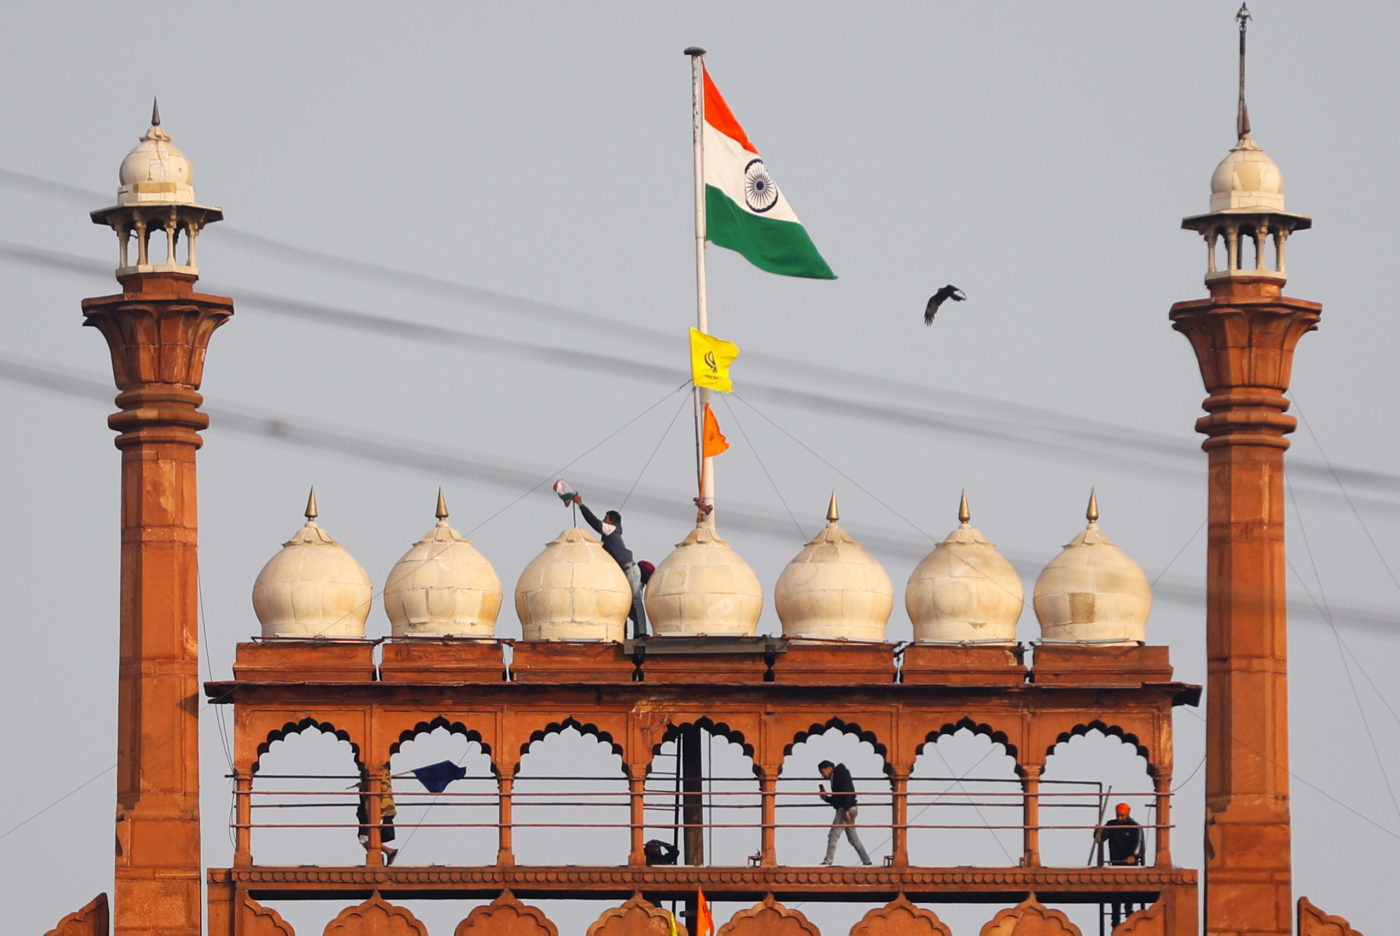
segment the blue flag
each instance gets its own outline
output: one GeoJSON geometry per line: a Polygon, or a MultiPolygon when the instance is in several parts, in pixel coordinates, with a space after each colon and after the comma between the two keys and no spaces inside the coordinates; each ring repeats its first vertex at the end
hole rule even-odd
{"type": "Polygon", "coordinates": [[[436,793],[442,793],[452,781],[463,779],[466,775],[467,771],[465,767],[456,765],[449,761],[442,761],[427,766],[415,768],[411,771],[429,792],[436,793]]]}

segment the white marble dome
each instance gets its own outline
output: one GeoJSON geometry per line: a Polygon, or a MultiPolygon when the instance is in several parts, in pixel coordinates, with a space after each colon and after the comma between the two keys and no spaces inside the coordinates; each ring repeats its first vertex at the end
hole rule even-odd
{"type": "Polygon", "coordinates": [[[645,591],[645,605],[652,633],[657,636],[753,636],[756,632],[763,602],[762,586],[752,569],[715,531],[712,520],[706,518],[656,568],[645,591]]]}
{"type": "Polygon", "coordinates": [[[195,204],[195,196],[193,187],[194,171],[188,158],[171,142],[172,138],[161,128],[158,110],[153,110],[152,125],[122,161],[119,171],[118,205],[161,204],[195,204]]]}
{"type": "Polygon", "coordinates": [[[391,569],[382,593],[393,637],[424,636],[493,637],[503,596],[501,583],[491,563],[449,524],[445,499],[439,491],[436,524],[391,569]]]}
{"type": "Polygon", "coordinates": [[[921,643],[983,643],[1012,644],[1016,641],[1017,625],[1024,603],[1023,585],[1015,569],[978,530],[970,526],[970,515],[965,495],[959,509],[959,525],[916,567],[907,584],[905,596],[906,609],[912,622],[915,641],[921,643]]]}
{"type": "Polygon", "coordinates": [[[371,580],[363,568],[345,548],[315,522],[317,512],[314,491],[307,504],[305,525],[266,563],[254,583],[252,597],[255,612],[261,624],[262,636],[305,639],[363,637],[373,595],[371,580]]]}
{"type": "Polygon", "coordinates": [[[632,600],[630,584],[618,564],[603,548],[599,539],[580,528],[574,527],[564,531],[527,565],[520,576],[515,589],[515,603],[525,640],[623,641],[632,600]]]}
{"type": "Polygon", "coordinates": [[[1284,209],[1283,178],[1278,167],[1246,133],[1214,170],[1211,179],[1210,211],[1215,212],[1225,211],[1248,212],[1275,211],[1281,213],[1284,209]]]}
{"type": "Polygon", "coordinates": [[[891,580],[881,564],[856,540],[840,527],[835,494],[833,493],[827,513],[828,523],[783,570],[774,588],[774,600],[784,636],[793,638],[812,637],[875,641],[884,640],[894,596],[891,580]]]}
{"type": "Polygon", "coordinates": [[[1099,529],[1096,497],[1091,496],[1087,526],[1041,572],[1034,589],[1034,606],[1044,642],[1064,643],[1131,644],[1144,642],[1151,605],[1151,586],[1143,570],[1099,529]]]}

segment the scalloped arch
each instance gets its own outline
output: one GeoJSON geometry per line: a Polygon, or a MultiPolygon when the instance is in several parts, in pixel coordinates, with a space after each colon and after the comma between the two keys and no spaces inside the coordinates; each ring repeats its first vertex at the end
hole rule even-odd
{"type": "Polygon", "coordinates": [[[996,914],[980,931],[979,936],[1082,936],[1081,932],[1061,911],[1048,908],[1038,902],[1033,895],[1015,907],[1004,909],[996,914]]]}
{"type": "MultiPolygon", "coordinates": [[[[691,726],[698,727],[738,745],[744,754],[753,764],[753,771],[757,776],[760,772],[758,766],[754,761],[755,746],[747,740],[742,731],[731,728],[727,723],[713,721],[706,715],[698,719],[669,724],[661,740],[652,746],[650,754],[653,762],[664,743],[677,740],[682,729],[691,726]]],[[[649,762],[648,773],[652,769],[649,762]]]]}
{"type": "Polygon", "coordinates": [[[888,757],[888,750],[873,732],[862,728],[856,721],[848,722],[842,718],[833,716],[823,723],[813,723],[808,729],[798,731],[790,742],[785,745],[782,752],[784,758],[788,757],[797,745],[807,742],[813,735],[822,735],[834,728],[845,734],[853,735],[861,741],[869,743],[884,763],[884,771],[888,774],[892,769],[888,757]]]}
{"type": "Polygon", "coordinates": [[[390,745],[389,752],[390,756],[399,753],[402,745],[439,728],[444,728],[450,733],[464,736],[468,741],[478,743],[491,762],[492,775],[499,775],[492,750],[489,744],[485,742],[481,733],[466,726],[463,722],[451,720],[444,716],[439,715],[430,720],[417,722],[412,728],[401,731],[397,740],[390,745]]]}
{"type": "MultiPolygon", "coordinates": [[[[639,894],[635,894],[620,907],[614,907],[604,911],[586,932],[586,936],[671,936],[671,914],[646,900],[639,894]]],[[[676,932],[683,934],[688,931],[677,921],[676,932]]]]}
{"type": "Polygon", "coordinates": [[[1046,750],[1046,757],[1052,756],[1059,745],[1067,742],[1076,737],[1086,736],[1092,731],[1096,730],[1108,737],[1116,738],[1124,743],[1132,746],[1137,754],[1146,760],[1150,771],[1155,768],[1149,748],[1144,745],[1136,735],[1118,726],[1108,724],[1101,720],[1095,719],[1087,723],[1076,724],[1071,730],[1059,733],[1054,742],[1046,750]]]}
{"type": "Polygon", "coordinates": [[[971,717],[965,716],[956,722],[943,724],[938,728],[927,733],[923,742],[916,747],[914,754],[916,758],[922,753],[927,745],[937,742],[939,738],[952,735],[965,729],[975,734],[987,737],[995,744],[1001,745],[1009,756],[1019,764],[1020,760],[1016,745],[1012,743],[1006,732],[1001,731],[986,723],[974,721],[971,717]]]}
{"type": "Polygon", "coordinates": [[[799,910],[787,907],[777,901],[770,892],[759,904],[738,912],[718,930],[717,936],[821,936],[819,929],[799,910]]]}
{"type": "Polygon", "coordinates": [[[348,732],[338,728],[332,723],[318,720],[312,717],[306,717],[297,722],[287,722],[282,728],[269,731],[267,737],[257,748],[257,758],[252,766],[251,773],[255,775],[259,769],[262,756],[266,755],[273,744],[292,735],[300,734],[310,729],[314,729],[322,733],[331,734],[339,740],[347,742],[350,746],[356,766],[363,772],[365,766],[361,754],[361,750],[358,744],[352,740],[348,732]]]}
{"type": "Polygon", "coordinates": [[[533,744],[572,727],[582,735],[591,736],[608,745],[613,753],[622,759],[624,775],[627,774],[628,767],[624,747],[612,737],[611,733],[600,728],[596,724],[581,722],[571,716],[557,722],[551,722],[543,728],[534,731],[520,747],[519,756],[512,768],[512,772],[518,772],[521,760],[533,744]]]}
{"type": "Polygon", "coordinates": [[[476,907],[454,930],[454,936],[558,936],[558,929],[541,910],[522,903],[507,889],[489,904],[476,907]]]}
{"type": "Polygon", "coordinates": [[[346,908],[324,928],[323,936],[428,936],[426,928],[408,909],[388,903],[375,891],[369,899],[359,905],[346,908]]]}
{"type": "Polygon", "coordinates": [[[850,936],[952,936],[951,930],[932,911],[916,906],[901,892],[895,900],[882,907],[872,909],[851,929],[850,936]]]}

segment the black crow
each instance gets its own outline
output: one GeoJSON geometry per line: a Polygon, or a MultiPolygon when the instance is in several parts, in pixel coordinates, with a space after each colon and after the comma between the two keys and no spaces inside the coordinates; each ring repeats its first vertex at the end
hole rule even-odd
{"type": "Polygon", "coordinates": [[[950,284],[938,290],[928,301],[924,315],[925,325],[931,325],[937,312],[944,301],[950,298],[958,302],[963,301],[968,297],[958,288],[950,284]]]}

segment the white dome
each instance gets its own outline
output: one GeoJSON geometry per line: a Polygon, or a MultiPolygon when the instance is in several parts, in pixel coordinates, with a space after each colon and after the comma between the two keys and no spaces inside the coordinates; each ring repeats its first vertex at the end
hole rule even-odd
{"type": "Polygon", "coordinates": [[[965,495],[958,511],[960,523],[914,570],[906,586],[905,605],[913,626],[915,642],[924,643],[1015,643],[1018,619],[1024,604],[1023,588],[1019,575],[1012,566],[978,530],[971,527],[965,495]]]}
{"type": "Polygon", "coordinates": [[[600,541],[581,528],[574,527],[564,531],[530,562],[521,574],[515,589],[515,604],[525,640],[586,640],[619,642],[624,639],[625,625],[632,601],[630,584],[618,564],[603,548],[600,541]]]}
{"type": "Polygon", "coordinates": [[[493,637],[503,595],[501,583],[492,565],[448,523],[445,500],[439,491],[437,522],[393,567],[386,580],[383,597],[393,636],[444,636],[493,637]]]}
{"type": "Polygon", "coordinates": [[[883,641],[894,598],[891,580],[879,562],[839,526],[834,493],[827,514],[828,524],[784,569],[775,585],[774,600],[784,636],[835,638],[875,641],[883,641]]]}
{"type": "Polygon", "coordinates": [[[119,171],[118,205],[161,204],[195,204],[193,184],[194,172],[188,157],[171,143],[171,137],[162,130],[158,110],[152,114],[152,125],[122,161],[119,171]]]}
{"type": "Polygon", "coordinates": [[[1074,538],[1042,571],[1034,588],[1034,604],[1043,642],[1078,642],[1128,644],[1144,642],[1147,621],[1151,607],[1151,586],[1141,567],[1117,547],[1099,528],[1096,498],[1091,495],[1088,527],[1074,538]]]}
{"type": "Polygon", "coordinates": [[[645,605],[652,632],[658,636],[751,636],[755,634],[763,603],[762,587],[752,569],[716,532],[711,521],[707,520],[696,527],[655,570],[645,590],[645,605]]]}
{"type": "Polygon", "coordinates": [[[370,578],[360,564],[326,531],[317,526],[314,492],[307,507],[307,522],[265,565],[256,579],[252,594],[254,609],[262,627],[262,636],[308,638],[363,637],[373,594],[370,578]]]}
{"type": "Polygon", "coordinates": [[[1226,211],[1249,212],[1284,211],[1283,180],[1279,168],[1254,142],[1249,136],[1245,134],[1215,169],[1211,179],[1210,211],[1215,212],[1226,211]]]}

